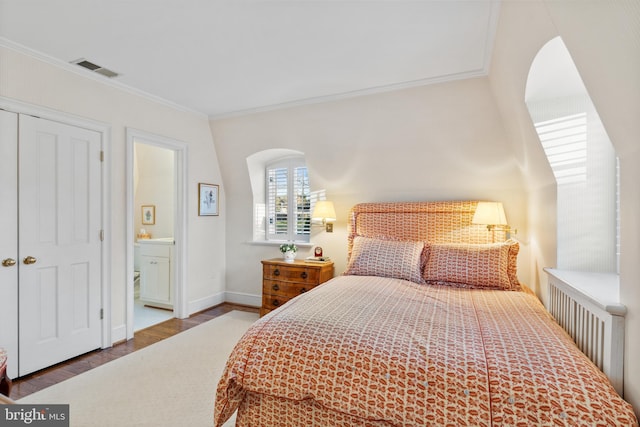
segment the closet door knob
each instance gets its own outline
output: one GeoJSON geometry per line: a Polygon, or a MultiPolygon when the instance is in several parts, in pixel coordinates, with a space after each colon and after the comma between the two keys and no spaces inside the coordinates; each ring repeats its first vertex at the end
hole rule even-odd
{"type": "Polygon", "coordinates": [[[7,258],[2,261],[2,266],[6,267],[10,267],[15,265],[16,264],[16,260],[9,258],[7,258]]]}
{"type": "Polygon", "coordinates": [[[37,262],[37,260],[36,258],[31,256],[28,256],[23,259],[23,263],[29,265],[29,264],[33,264],[37,262]]]}

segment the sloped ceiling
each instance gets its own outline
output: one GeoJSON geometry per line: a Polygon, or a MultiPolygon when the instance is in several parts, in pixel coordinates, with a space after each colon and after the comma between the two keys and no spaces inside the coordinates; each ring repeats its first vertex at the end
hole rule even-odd
{"type": "Polygon", "coordinates": [[[207,115],[212,118],[406,87],[487,74],[499,8],[499,2],[488,0],[430,0],[414,1],[392,0],[366,1],[297,0],[293,1],[147,0],[132,1],[120,0],[0,0],[0,44],[38,56],[89,75],[87,71],[70,62],[85,59],[118,73],[116,78],[95,77],[207,115]]]}

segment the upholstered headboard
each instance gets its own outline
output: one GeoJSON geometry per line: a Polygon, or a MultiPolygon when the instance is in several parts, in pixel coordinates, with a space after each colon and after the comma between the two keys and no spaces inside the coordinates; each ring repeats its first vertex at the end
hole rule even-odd
{"type": "MultiPolygon", "coordinates": [[[[478,201],[435,201],[429,202],[364,203],[355,205],[349,212],[348,256],[350,257],[354,237],[359,236],[374,238],[383,238],[407,241],[427,241],[431,243],[468,243],[475,244],[492,242],[492,236],[485,226],[472,224],[472,220],[477,206],[478,201]]],[[[504,232],[496,231],[495,237],[498,242],[504,240],[504,232]]]]}

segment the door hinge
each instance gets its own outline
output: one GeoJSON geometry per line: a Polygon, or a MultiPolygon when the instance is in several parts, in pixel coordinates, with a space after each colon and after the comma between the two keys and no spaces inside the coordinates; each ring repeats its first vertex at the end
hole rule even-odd
{"type": "Polygon", "coordinates": [[[104,230],[100,230],[99,237],[100,241],[104,241],[104,230]]]}
{"type": "Polygon", "coordinates": [[[104,151],[101,150],[100,153],[100,161],[103,162],[104,162],[104,151]]]}
{"type": "Polygon", "coordinates": [[[103,320],[104,318],[104,310],[102,307],[100,310],[100,319],[103,320]]]}

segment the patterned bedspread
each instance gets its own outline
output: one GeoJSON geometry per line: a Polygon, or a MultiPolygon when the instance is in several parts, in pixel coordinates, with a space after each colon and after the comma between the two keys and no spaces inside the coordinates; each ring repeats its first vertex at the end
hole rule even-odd
{"type": "MultiPolygon", "coordinates": [[[[248,395],[269,397],[265,401],[292,401],[311,402],[314,408],[363,421],[361,425],[434,426],[548,425],[629,426],[638,425],[632,409],[615,391],[606,378],[577,348],[566,333],[556,324],[534,295],[525,292],[463,289],[444,286],[419,285],[404,280],[364,276],[340,276],[300,296],[256,322],[237,345],[229,360],[218,387],[215,408],[215,425],[220,427],[248,395]]],[[[241,425],[260,426],[266,423],[240,407],[241,425]]],[[[283,414],[282,425],[288,425],[283,414]]]]}

